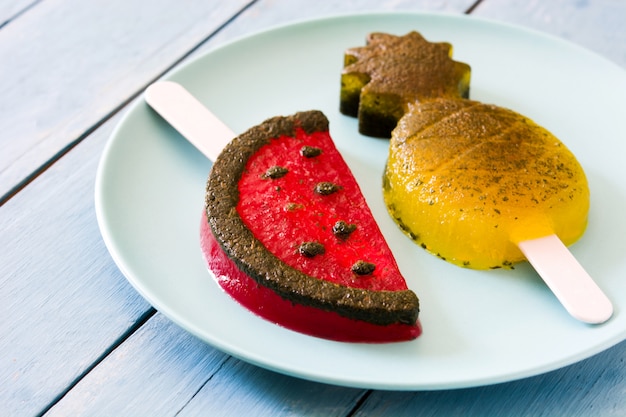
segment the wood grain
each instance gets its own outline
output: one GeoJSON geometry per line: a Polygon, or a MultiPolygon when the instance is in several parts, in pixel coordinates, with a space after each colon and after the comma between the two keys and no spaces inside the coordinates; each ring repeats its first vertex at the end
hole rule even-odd
{"type": "Polygon", "coordinates": [[[549,33],[587,48],[626,68],[626,2],[618,0],[552,0],[548,1],[536,0],[507,0],[504,5],[496,0],[482,1],[472,14],[479,16],[517,24],[549,33]]]}
{"type": "Polygon", "coordinates": [[[276,374],[227,356],[195,338],[158,314],[87,376],[61,402],[51,409],[47,416],[89,415],[95,416],[152,415],[158,410],[158,415],[194,416],[199,415],[222,416],[257,415],[261,413],[273,416],[304,415],[342,416],[347,414],[363,394],[363,390],[344,388],[310,382],[276,374]]]}
{"type": "Polygon", "coordinates": [[[248,34],[283,24],[292,23],[303,20],[349,13],[380,12],[392,11],[397,12],[407,11],[418,12],[434,12],[460,14],[471,8],[476,0],[449,0],[445,1],[435,0],[354,0],[350,1],[334,0],[315,1],[307,0],[292,1],[284,0],[263,0],[258,2],[252,7],[248,9],[235,21],[219,33],[202,47],[199,53],[215,44],[221,43],[248,34]]]}
{"type": "Polygon", "coordinates": [[[80,0],[49,0],[41,2],[0,30],[0,107],[0,188],[0,201],[6,198],[65,150],[88,133],[119,106],[205,39],[248,4],[248,0],[217,1],[139,0],[131,2],[123,0],[94,0],[87,3],[80,0]]]}
{"type": "Polygon", "coordinates": [[[115,118],[84,143],[0,209],[0,318],[0,386],[12,389],[0,389],[0,415],[31,415],[43,409],[87,370],[137,322],[151,309],[128,283],[112,261],[100,236],[93,207],[93,188],[97,163],[106,139],[119,118],[115,118]]]}
{"type": "Polygon", "coordinates": [[[626,398],[623,394],[626,381],[626,364],[624,359],[626,350],[626,341],[601,354],[571,366],[542,375],[508,383],[468,389],[411,393],[396,393],[374,392],[355,416],[390,415],[398,417],[446,416],[480,417],[487,416],[534,416],[573,417],[621,415],[626,408],[626,398]]]}
{"type": "Polygon", "coordinates": [[[36,4],[40,0],[17,0],[13,1],[8,1],[0,2],[0,29],[4,26],[24,13],[36,4]]]}
{"type": "Polygon", "coordinates": [[[128,340],[108,357],[56,405],[45,415],[52,416],[75,416],[79,415],[100,416],[120,416],[175,415],[195,397],[198,390],[210,383],[216,372],[230,360],[228,356],[212,348],[175,325],[158,313],[128,340]],[[115,397],[106,394],[114,391],[115,397]]]}

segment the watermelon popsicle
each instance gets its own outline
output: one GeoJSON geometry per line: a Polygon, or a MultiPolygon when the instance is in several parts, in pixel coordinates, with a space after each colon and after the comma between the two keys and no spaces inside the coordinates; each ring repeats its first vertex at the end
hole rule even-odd
{"type": "Polygon", "coordinates": [[[328,339],[351,342],[394,342],[414,339],[422,332],[418,321],[419,301],[407,286],[354,178],[330,138],[327,120],[320,111],[302,112],[292,116],[273,118],[237,137],[183,88],[175,83],[160,82],[146,90],[146,101],[171,124],[214,162],[207,184],[206,212],[201,223],[201,244],[208,266],[223,289],[242,305],[263,318],[293,330],[328,339]]]}

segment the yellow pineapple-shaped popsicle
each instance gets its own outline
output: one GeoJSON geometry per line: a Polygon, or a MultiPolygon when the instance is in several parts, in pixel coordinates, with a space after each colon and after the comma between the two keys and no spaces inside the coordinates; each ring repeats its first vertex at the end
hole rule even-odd
{"type": "Polygon", "coordinates": [[[589,190],[584,171],[572,153],[555,136],[529,119],[511,110],[468,100],[447,100],[443,99],[413,104],[393,132],[384,179],[384,198],[391,216],[414,241],[432,253],[454,264],[476,269],[508,267],[525,258],[516,244],[522,241],[555,234],[567,245],[574,243],[585,231],[589,206],[589,190]]]}

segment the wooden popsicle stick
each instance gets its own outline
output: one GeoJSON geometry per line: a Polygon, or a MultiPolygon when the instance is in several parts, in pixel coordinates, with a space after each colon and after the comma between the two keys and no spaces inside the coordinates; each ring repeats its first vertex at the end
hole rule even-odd
{"type": "Polygon", "coordinates": [[[229,128],[182,86],[176,82],[168,81],[161,81],[152,84],[145,90],[145,99],[148,104],[173,127],[208,158],[213,162],[226,145],[236,134],[229,128]]]}
{"type": "MultiPolygon", "coordinates": [[[[572,316],[583,322],[597,324],[607,321],[613,315],[613,307],[610,301],[556,235],[520,242],[518,246],[561,303],[572,316]]],[[[214,161],[224,147],[235,135],[231,130],[181,85],[170,81],[160,81],[149,86],[145,93],[146,102],[209,159],[214,161]]]]}
{"type": "Polygon", "coordinates": [[[518,246],[535,269],[568,312],[575,318],[583,322],[593,324],[599,324],[608,320],[613,315],[613,307],[611,302],[576,259],[569,250],[555,234],[545,237],[519,242],[518,246]]]}

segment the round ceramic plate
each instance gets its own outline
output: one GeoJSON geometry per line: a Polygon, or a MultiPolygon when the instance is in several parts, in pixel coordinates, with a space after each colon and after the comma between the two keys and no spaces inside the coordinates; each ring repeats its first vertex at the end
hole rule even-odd
{"type": "Polygon", "coordinates": [[[199,228],[206,180],[211,164],[142,102],[135,103],[115,131],[103,155],[96,183],[96,208],[101,231],[114,260],[133,286],[157,309],[191,333],[229,354],[269,369],[304,378],[348,386],[390,389],[437,389],[465,387],[508,381],[549,371],[593,355],[625,339],[626,333],[626,222],[622,222],[626,206],[625,121],[622,114],[626,104],[626,73],[614,64],[570,43],[528,30],[464,16],[401,13],[352,15],[298,23],[269,30],[218,48],[181,67],[168,78],[180,82],[237,133],[269,117],[320,108],[330,119],[331,135],[356,176],[409,285],[421,298],[423,335],[412,342],[376,345],[336,343],[293,332],[255,317],[223,293],[206,270],[199,247],[199,228]],[[363,45],[367,33],[378,31],[402,35],[412,30],[420,31],[429,41],[447,41],[454,45],[454,58],[472,65],[471,98],[515,109],[552,131],[577,155],[588,176],[592,197],[588,231],[571,250],[615,304],[615,316],[604,325],[588,326],[570,317],[528,264],[520,264],[514,270],[476,271],[455,267],[423,251],[403,235],[387,215],[381,196],[381,175],[386,157],[388,141],[359,136],[355,119],[341,115],[337,109],[344,49],[363,45]]]}

